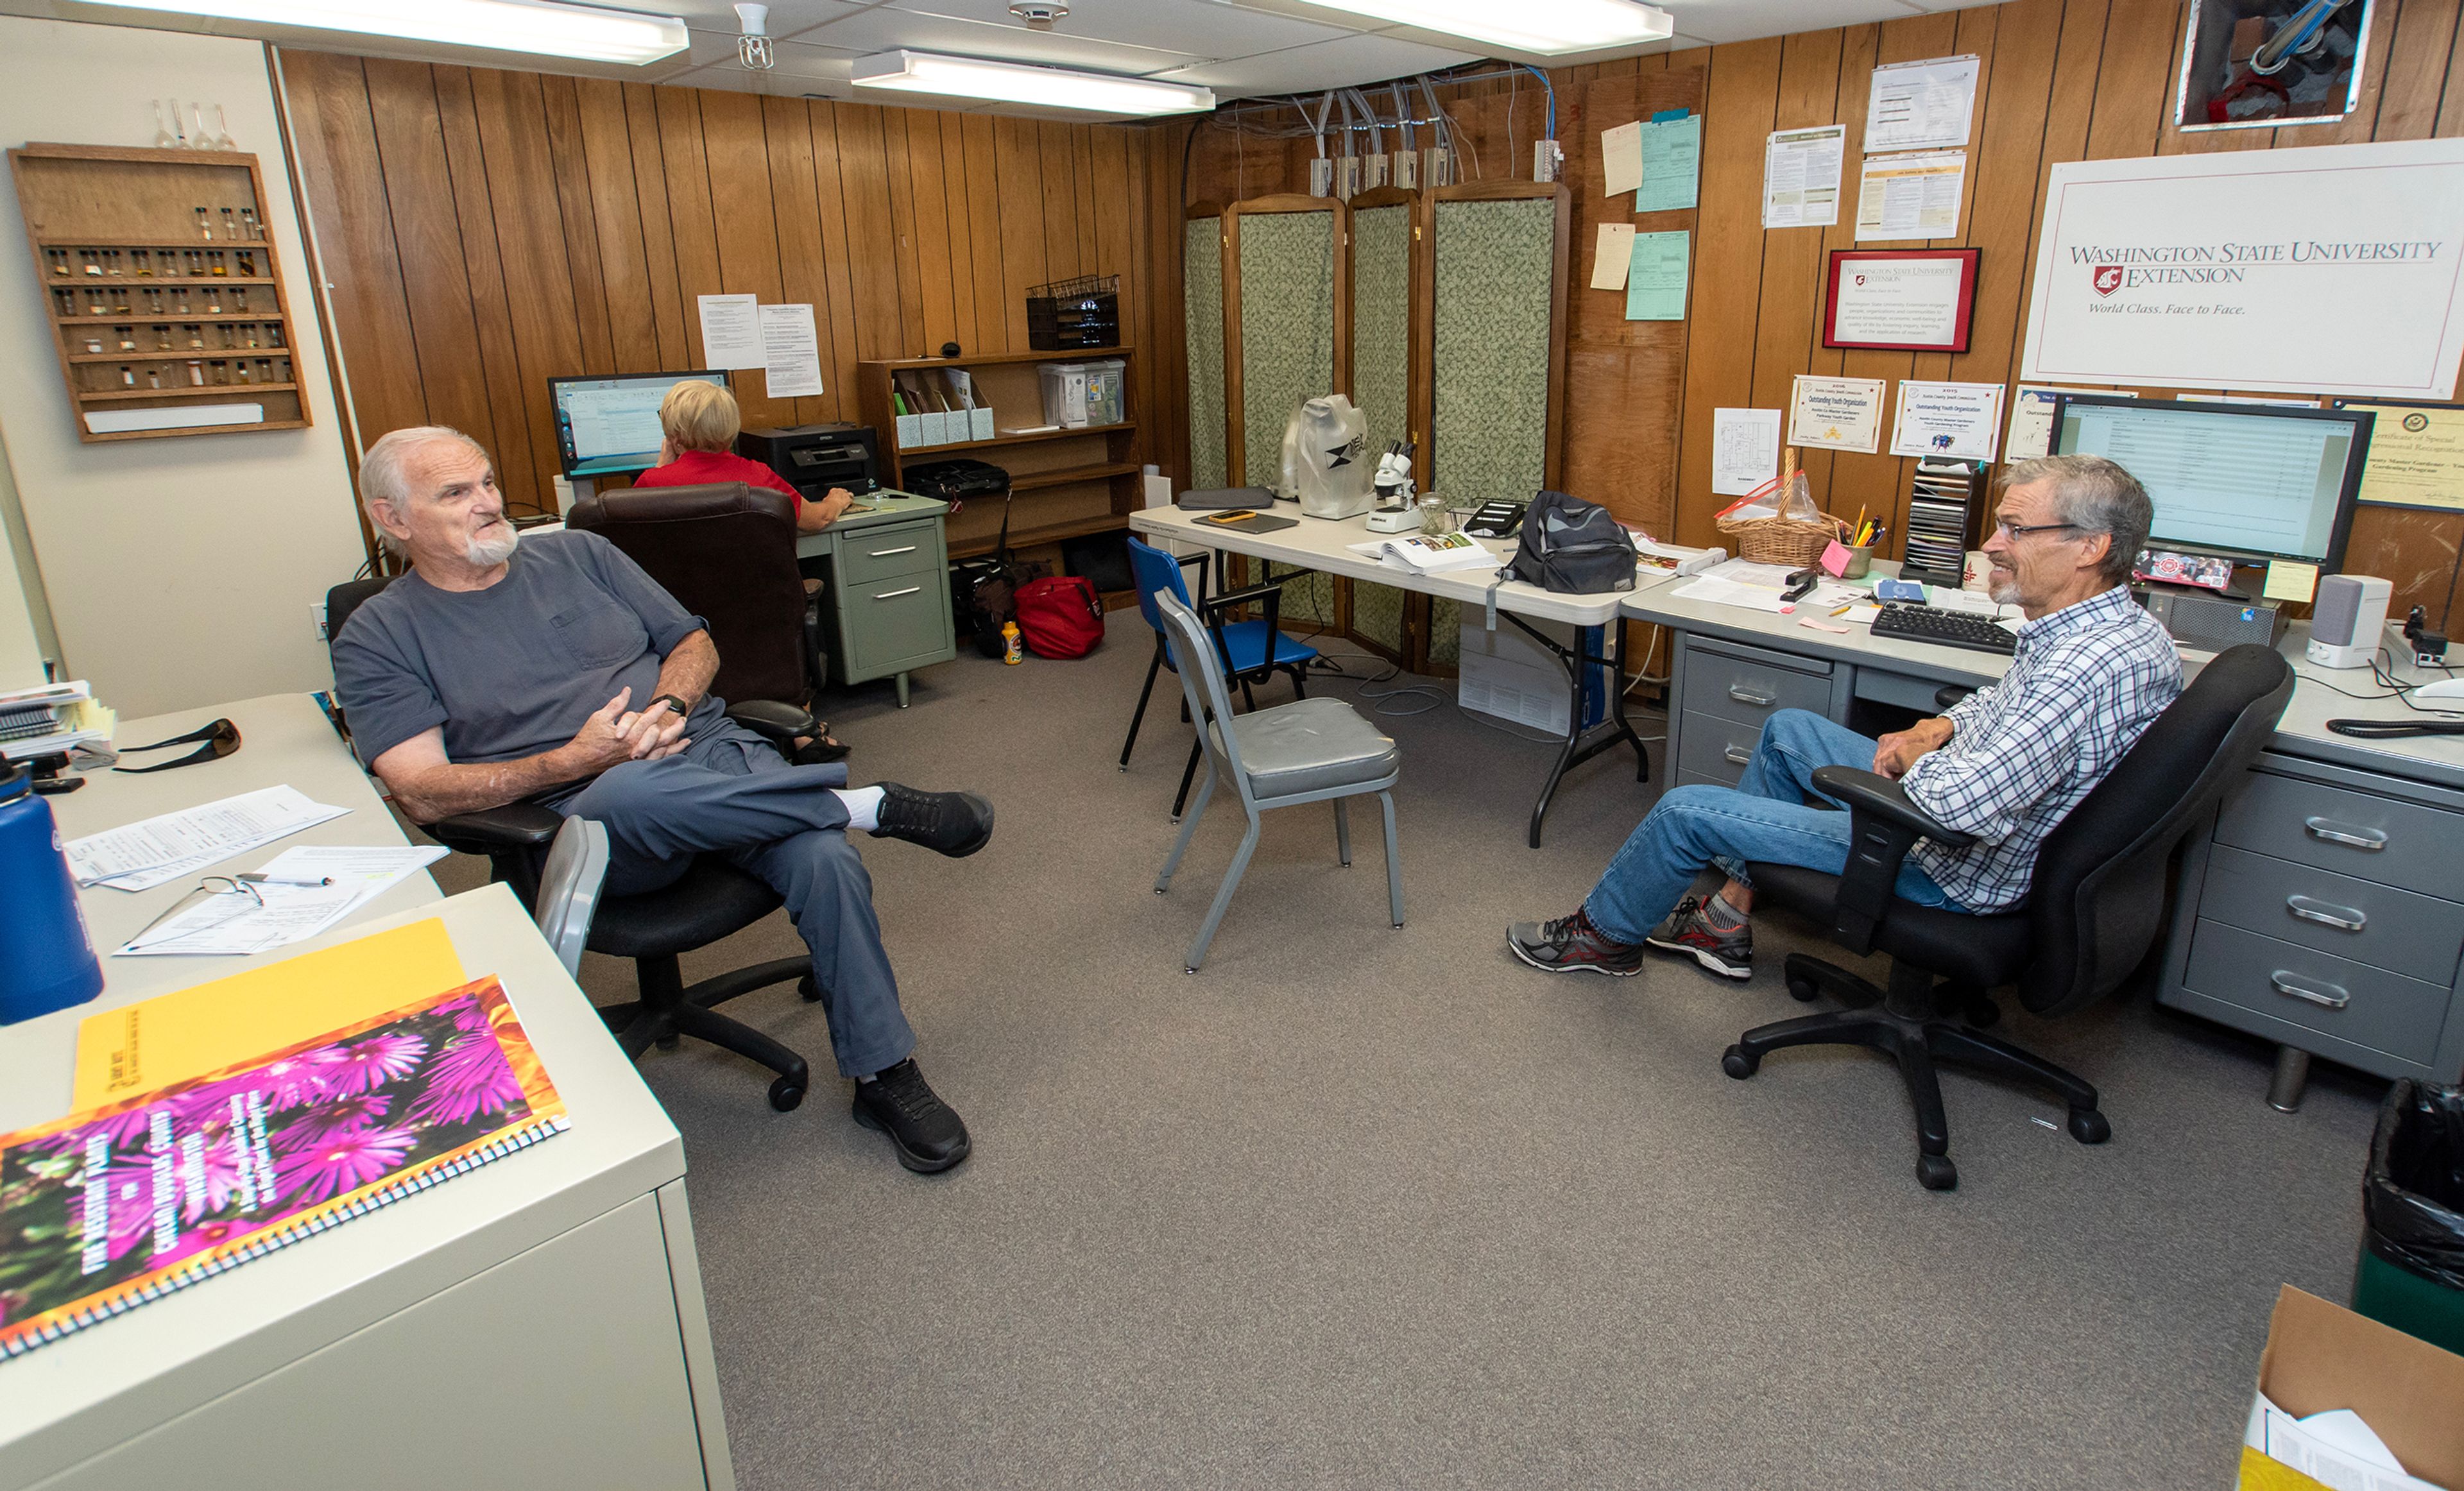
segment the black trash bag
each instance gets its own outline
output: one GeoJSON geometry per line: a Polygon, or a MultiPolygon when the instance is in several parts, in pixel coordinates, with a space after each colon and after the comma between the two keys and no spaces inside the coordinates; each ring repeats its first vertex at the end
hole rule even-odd
{"type": "Polygon", "coordinates": [[[2464,1291],[2464,1088],[2422,1084],[2400,1078],[2392,1085],[2379,1116],[2365,1178],[2365,1246],[2385,1261],[2454,1290],[2464,1291]]]}

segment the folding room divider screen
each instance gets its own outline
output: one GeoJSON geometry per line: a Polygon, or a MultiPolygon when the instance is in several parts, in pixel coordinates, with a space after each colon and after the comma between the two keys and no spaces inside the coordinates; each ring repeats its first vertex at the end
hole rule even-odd
{"type": "MultiPolygon", "coordinates": [[[[1373,450],[1382,452],[1391,443],[1419,443],[1426,428],[1413,374],[1414,349],[1424,338],[1415,336],[1415,237],[1422,200],[1417,191],[1384,186],[1353,196],[1350,203],[1351,398],[1366,413],[1373,450]]],[[[1350,631],[1400,658],[1406,651],[1406,596],[1401,590],[1369,581],[1353,581],[1350,585],[1350,631]]]]}
{"type": "Polygon", "coordinates": [[[1219,208],[1209,206],[1190,207],[1184,226],[1184,337],[1189,406],[1190,458],[1189,489],[1215,490],[1230,485],[1225,441],[1225,418],[1222,226],[1219,208]]]}

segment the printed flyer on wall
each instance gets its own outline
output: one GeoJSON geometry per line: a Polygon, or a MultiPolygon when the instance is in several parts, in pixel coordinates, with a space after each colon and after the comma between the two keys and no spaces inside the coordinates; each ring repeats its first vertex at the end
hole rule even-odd
{"type": "Polygon", "coordinates": [[[0,1137],[0,1361],[15,1357],[529,1146],[566,1128],[566,1112],[496,979],[490,977],[236,1066],[0,1137]]]}

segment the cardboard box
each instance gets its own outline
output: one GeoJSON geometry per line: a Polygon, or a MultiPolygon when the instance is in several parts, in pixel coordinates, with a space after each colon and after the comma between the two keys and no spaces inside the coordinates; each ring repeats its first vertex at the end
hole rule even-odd
{"type": "Polygon", "coordinates": [[[2307,1491],[2323,1483],[2265,1455],[2268,1405],[2297,1418],[2341,1408],[2357,1412],[2412,1476],[2453,1491],[2464,1491],[2464,1358],[2295,1288],[2283,1286],[2275,1306],[2242,1455],[2239,1486],[2245,1491],[2307,1491]]]}

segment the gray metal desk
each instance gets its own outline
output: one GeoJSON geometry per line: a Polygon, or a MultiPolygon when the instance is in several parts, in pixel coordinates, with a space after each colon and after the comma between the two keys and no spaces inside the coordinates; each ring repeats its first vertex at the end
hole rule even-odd
{"type": "MultiPolygon", "coordinates": [[[[2383,1076],[2453,1082],[2464,1069],[2464,999],[2458,999],[2459,954],[2464,954],[2464,737],[2366,740],[2326,731],[2328,718],[2403,718],[2415,713],[2392,698],[2353,698],[2381,692],[2368,670],[2323,670],[2303,659],[2307,626],[2296,624],[2281,645],[2300,682],[2261,760],[2188,842],[2158,996],[2161,1002],[2279,1042],[2272,1102],[2292,1108],[2313,1053],[2383,1076]]],[[[1964,691],[1998,681],[2009,661],[1996,655],[1873,637],[1860,624],[1841,635],[1802,626],[1797,618],[1675,598],[1676,580],[1635,592],[1622,610],[1673,632],[1666,782],[1734,784],[1770,713],[1799,706],[1846,724],[1859,699],[1937,713],[1964,691]]],[[[2439,677],[2405,667],[2397,675],[2409,683],[2439,677]]],[[[2186,668],[2193,672],[2209,654],[2187,652],[2186,668]]]]}
{"type": "Polygon", "coordinates": [[[874,511],[845,515],[820,533],[798,536],[799,559],[826,560],[830,568],[825,598],[832,619],[834,670],[840,682],[856,683],[894,676],[898,707],[908,707],[912,670],[956,658],[944,526],[948,503],[884,490],[860,500],[874,511]]]}

